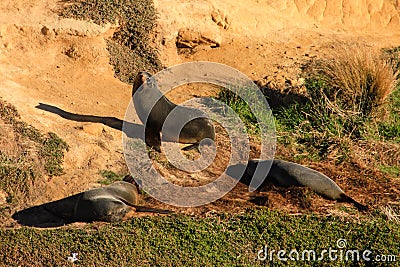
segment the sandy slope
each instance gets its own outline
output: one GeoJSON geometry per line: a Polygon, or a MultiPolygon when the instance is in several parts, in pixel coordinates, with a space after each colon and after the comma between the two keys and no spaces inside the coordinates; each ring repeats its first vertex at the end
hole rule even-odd
{"type": "MultiPolygon", "coordinates": [[[[95,186],[99,176],[99,170],[110,169],[119,173],[125,170],[121,141],[121,132],[101,123],[79,122],[64,119],[53,113],[35,108],[40,102],[73,113],[123,119],[130,95],[130,86],[114,78],[112,68],[108,63],[108,55],[104,38],[111,35],[113,30],[112,26],[102,27],[86,22],[58,18],[53,12],[59,5],[58,0],[1,0],[0,5],[0,97],[17,106],[24,120],[45,131],[53,131],[67,141],[71,148],[65,158],[65,175],[51,179],[48,183],[48,189],[35,204],[62,197],[95,186]]],[[[339,41],[359,42],[376,47],[400,46],[400,2],[388,0],[338,0],[243,0],[234,2],[226,0],[183,1],[155,0],[160,19],[156,37],[163,62],[167,66],[191,60],[207,60],[220,62],[237,68],[256,81],[267,76],[295,78],[302,63],[313,57],[321,56],[339,41]],[[183,27],[212,36],[220,41],[220,47],[214,49],[206,46],[197,47],[193,53],[178,54],[175,43],[178,32],[183,27]]]]}

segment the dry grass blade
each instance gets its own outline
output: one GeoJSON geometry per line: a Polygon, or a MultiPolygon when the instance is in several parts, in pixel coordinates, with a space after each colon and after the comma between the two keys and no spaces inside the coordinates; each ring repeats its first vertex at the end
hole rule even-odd
{"type": "Polygon", "coordinates": [[[400,215],[396,213],[392,207],[388,205],[387,206],[381,207],[381,209],[383,213],[387,218],[390,221],[397,222],[395,223],[400,223],[400,215]]]}
{"type": "Polygon", "coordinates": [[[343,46],[338,48],[331,56],[330,60],[321,61],[317,69],[326,84],[326,89],[323,93],[323,97],[326,98],[329,108],[337,114],[350,116],[359,115],[369,115],[374,112],[377,108],[384,104],[386,99],[395,89],[398,83],[397,78],[397,72],[393,70],[391,64],[387,61],[381,58],[379,53],[370,49],[364,47],[358,46],[343,46]]]}

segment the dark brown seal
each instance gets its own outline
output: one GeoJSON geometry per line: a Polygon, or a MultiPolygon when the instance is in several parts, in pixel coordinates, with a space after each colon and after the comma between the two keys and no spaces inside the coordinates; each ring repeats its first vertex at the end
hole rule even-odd
{"type": "Polygon", "coordinates": [[[98,221],[115,222],[130,218],[137,212],[170,213],[169,211],[144,207],[138,205],[139,197],[138,186],[130,176],[122,181],[114,182],[113,184],[106,186],[85,191],[62,199],[36,206],[14,213],[13,218],[23,225],[42,227],[60,226],[66,224],[74,222],[89,222],[98,221]]]}
{"type": "Polygon", "coordinates": [[[145,136],[147,145],[159,150],[161,143],[161,135],[163,140],[177,142],[187,144],[199,144],[202,140],[207,138],[213,140],[215,139],[215,135],[213,123],[200,111],[196,109],[176,105],[166,98],[157,87],[155,79],[150,79],[151,75],[147,72],[141,71],[137,75],[133,83],[132,95],[135,108],[140,119],[145,125],[146,132],[145,136]],[[174,108],[178,108],[174,113],[174,121],[177,125],[181,125],[180,122],[187,122],[179,133],[179,137],[174,136],[168,128],[161,133],[162,129],[164,123],[167,117],[174,108]]]}
{"type": "Polygon", "coordinates": [[[245,173],[242,177],[235,177],[235,166],[230,167],[228,170],[228,174],[233,177],[239,179],[241,183],[249,185],[257,167],[261,167],[261,173],[264,167],[266,177],[263,183],[260,185],[258,190],[261,191],[266,187],[267,183],[271,183],[276,186],[285,187],[295,186],[308,187],[320,195],[328,199],[340,202],[352,203],[358,210],[363,211],[367,210],[367,206],[363,205],[347,195],[345,193],[335,182],[325,175],[317,171],[299,164],[282,160],[278,160],[274,159],[272,163],[267,160],[262,160],[252,159],[254,160],[249,160],[246,168],[245,173]],[[267,166],[272,165],[268,173],[267,172],[267,166]]]}

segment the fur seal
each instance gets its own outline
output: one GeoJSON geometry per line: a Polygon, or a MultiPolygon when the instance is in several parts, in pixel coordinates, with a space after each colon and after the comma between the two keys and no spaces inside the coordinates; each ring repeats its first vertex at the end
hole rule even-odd
{"type": "Polygon", "coordinates": [[[67,221],[79,221],[83,222],[100,221],[114,222],[122,220],[129,212],[135,212],[135,207],[138,203],[138,193],[137,186],[131,183],[123,181],[119,181],[104,187],[92,189],[57,201],[51,202],[46,204],[45,209],[53,214],[63,218],[67,221]]]}
{"type": "MultiPolygon", "coordinates": [[[[191,108],[176,105],[166,98],[156,86],[155,81],[150,79],[151,75],[144,71],[140,71],[135,78],[133,83],[132,94],[134,105],[137,113],[142,123],[146,123],[145,127],[146,131],[146,144],[160,151],[161,141],[161,133],[163,125],[168,115],[174,108],[179,107],[174,118],[177,122],[181,121],[188,122],[184,126],[179,134],[178,142],[186,144],[199,144],[203,139],[208,138],[214,141],[215,137],[215,133],[213,124],[201,111],[191,108]],[[197,118],[192,119],[195,114],[197,118]]],[[[172,136],[167,130],[162,133],[163,140],[176,142],[177,138],[172,136]]]]}
{"type": "MultiPolygon", "coordinates": [[[[274,159],[270,169],[263,183],[259,188],[261,192],[267,183],[270,182],[276,186],[284,187],[297,186],[303,186],[308,187],[320,195],[328,199],[340,202],[352,203],[359,211],[367,211],[367,206],[363,205],[344,193],[344,192],[335,182],[325,175],[317,171],[299,164],[282,160],[278,160],[274,159]]],[[[271,163],[266,160],[258,160],[254,159],[249,161],[244,175],[241,177],[240,182],[249,185],[253,175],[257,166],[263,168],[263,164],[267,165],[267,164],[271,163]]]]}
{"type": "Polygon", "coordinates": [[[39,227],[58,226],[74,222],[90,222],[97,221],[114,222],[121,221],[130,217],[136,212],[170,213],[169,211],[138,206],[139,195],[138,190],[138,186],[127,179],[126,181],[118,181],[110,185],[85,191],[59,200],[32,207],[13,214],[13,218],[23,225],[35,226],[39,227]]]}

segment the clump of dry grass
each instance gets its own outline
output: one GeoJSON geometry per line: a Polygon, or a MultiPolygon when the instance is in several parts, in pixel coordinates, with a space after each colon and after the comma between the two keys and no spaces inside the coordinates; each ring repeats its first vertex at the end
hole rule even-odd
{"type": "Polygon", "coordinates": [[[389,205],[385,205],[387,206],[382,206],[381,209],[382,213],[387,217],[387,220],[392,221],[396,223],[400,224],[400,215],[396,213],[396,211],[389,205]]]}
{"type": "Polygon", "coordinates": [[[328,108],[333,112],[341,116],[350,117],[354,116],[363,117],[371,115],[380,107],[384,104],[386,99],[395,89],[397,85],[397,73],[388,61],[381,58],[379,52],[357,45],[355,46],[341,46],[331,55],[331,59],[320,61],[316,69],[318,74],[324,83],[323,89],[315,93],[314,97],[320,97],[324,98],[328,108]]]}

